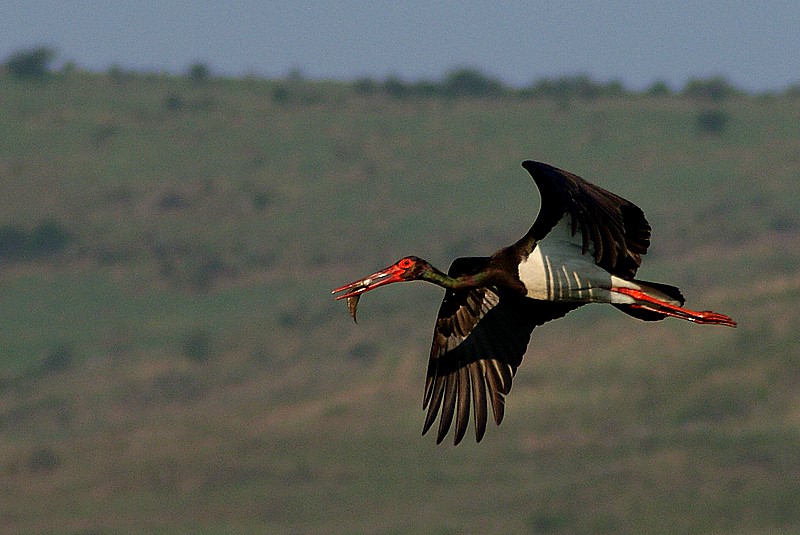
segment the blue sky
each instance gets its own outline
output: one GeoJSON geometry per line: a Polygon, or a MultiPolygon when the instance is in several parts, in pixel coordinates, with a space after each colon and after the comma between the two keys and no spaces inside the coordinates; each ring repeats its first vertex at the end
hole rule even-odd
{"type": "Polygon", "coordinates": [[[44,44],[57,48],[59,61],[74,61],[79,67],[101,71],[115,64],[129,69],[185,72],[191,63],[204,62],[217,74],[277,77],[296,69],[311,78],[351,79],[362,76],[382,78],[390,74],[409,80],[424,78],[437,79],[454,67],[474,67],[519,87],[540,78],[585,73],[602,82],[617,78],[630,88],[641,89],[661,78],[677,89],[692,77],[725,76],[737,86],[751,91],[780,90],[800,80],[800,7],[795,1],[736,2],[632,1],[475,2],[374,0],[366,2],[320,0],[287,2],[256,1],[224,2],[216,0],[177,1],[129,0],[125,2],[88,0],[4,0],[0,8],[0,57],[5,58],[14,51],[44,44]]]}

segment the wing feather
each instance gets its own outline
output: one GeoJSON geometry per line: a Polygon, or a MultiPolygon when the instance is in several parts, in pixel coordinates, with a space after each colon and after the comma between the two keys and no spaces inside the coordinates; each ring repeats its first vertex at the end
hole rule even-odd
{"type": "MultiPolygon", "coordinates": [[[[423,410],[428,409],[422,431],[424,435],[439,417],[437,443],[442,442],[455,421],[454,443],[458,444],[464,437],[472,408],[477,442],[484,437],[490,403],[494,422],[499,425],[504,417],[505,397],[510,391],[513,378],[526,350],[533,328],[550,320],[561,317],[582,304],[534,300],[524,297],[510,286],[489,285],[465,290],[447,290],[436,321],[423,398],[423,410]]],[[[527,255],[562,219],[573,237],[579,236],[582,253],[592,255],[596,264],[613,274],[625,278],[633,278],[650,243],[650,227],[641,209],[632,203],[569,172],[539,162],[527,161],[522,165],[533,177],[541,196],[540,212],[527,234],[510,249],[527,255]]],[[[479,273],[489,265],[489,257],[455,259],[449,270],[451,276],[479,273]]]]}
{"type": "Polygon", "coordinates": [[[476,439],[479,443],[485,433],[487,416],[486,395],[486,386],[484,378],[483,369],[480,365],[468,366],[471,382],[473,398],[474,415],[474,419],[476,435],[476,439]]]}
{"type": "Polygon", "coordinates": [[[444,379],[445,384],[443,400],[438,430],[437,443],[440,443],[449,430],[453,417],[455,411],[457,395],[457,377],[458,372],[456,369],[455,373],[448,374],[444,379]]]}
{"type": "Polygon", "coordinates": [[[538,241],[544,238],[561,219],[565,213],[570,213],[572,236],[581,233],[583,255],[593,250],[594,262],[616,276],[633,278],[641,263],[641,255],[645,254],[649,246],[650,226],[641,209],[632,203],[571,173],[539,162],[525,161],[522,165],[531,174],[541,194],[541,209],[531,229],[517,244],[529,253],[538,241]]]}
{"type": "MultiPolygon", "coordinates": [[[[458,444],[463,438],[469,423],[469,412],[473,410],[476,440],[480,441],[484,436],[490,402],[494,421],[499,425],[503,420],[506,396],[510,391],[514,374],[521,362],[534,327],[561,316],[582,305],[578,303],[556,303],[529,299],[508,288],[497,286],[491,286],[456,291],[448,290],[441,305],[435,328],[423,399],[423,409],[428,409],[422,431],[426,434],[438,416],[437,444],[441,442],[455,422],[454,443],[458,444]]],[[[451,266],[450,275],[458,275],[460,269],[479,269],[488,262],[488,258],[459,259],[451,266]]]]}
{"type": "Polygon", "coordinates": [[[469,423],[471,390],[470,379],[470,373],[468,367],[458,369],[457,373],[458,379],[458,397],[456,405],[456,425],[454,439],[455,444],[459,443],[463,438],[469,423]]]}

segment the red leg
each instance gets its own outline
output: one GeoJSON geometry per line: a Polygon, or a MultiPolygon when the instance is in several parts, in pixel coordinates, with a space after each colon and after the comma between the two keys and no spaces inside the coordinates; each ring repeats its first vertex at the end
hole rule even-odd
{"type": "Polygon", "coordinates": [[[657,299],[641,291],[625,288],[613,288],[612,291],[627,295],[639,301],[638,303],[631,305],[660,313],[665,315],[690,321],[701,324],[715,324],[736,327],[737,323],[728,316],[710,311],[696,311],[680,307],[657,299]]]}

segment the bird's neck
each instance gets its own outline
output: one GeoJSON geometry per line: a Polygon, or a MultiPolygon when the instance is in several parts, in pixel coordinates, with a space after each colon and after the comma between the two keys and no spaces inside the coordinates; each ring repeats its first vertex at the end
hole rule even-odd
{"type": "Polygon", "coordinates": [[[447,289],[456,290],[475,288],[485,285],[486,274],[481,272],[474,274],[455,277],[446,274],[431,265],[430,268],[422,273],[421,279],[432,283],[447,289]]]}

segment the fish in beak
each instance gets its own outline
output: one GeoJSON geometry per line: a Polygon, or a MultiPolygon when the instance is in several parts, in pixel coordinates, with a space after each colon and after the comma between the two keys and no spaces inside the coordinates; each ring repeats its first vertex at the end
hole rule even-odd
{"type": "Polygon", "coordinates": [[[395,264],[385,269],[379,271],[359,280],[338,288],[332,291],[333,294],[344,292],[339,295],[335,296],[335,300],[347,299],[349,313],[357,323],[356,312],[358,301],[363,293],[388,284],[405,280],[402,275],[406,270],[395,264]]]}

